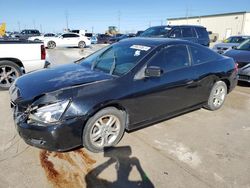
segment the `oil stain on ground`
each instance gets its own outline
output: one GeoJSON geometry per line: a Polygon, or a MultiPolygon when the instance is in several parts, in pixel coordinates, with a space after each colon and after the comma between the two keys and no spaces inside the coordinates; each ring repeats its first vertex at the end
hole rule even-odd
{"type": "Polygon", "coordinates": [[[92,168],[92,166],[96,161],[91,158],[85,151],[86,150],[80,149],[82,150],[78,150],[70,152],[65,153],[55,152],[46,151],[44,150],[40,152],[40,159],[41,165],[45,171],[47,177],[50,182],[52,183],[53,187],[61,188],[62,187],[68,187],[72,188],[85,187],[86,185],[85,180],[85,176],[92,168]]]}

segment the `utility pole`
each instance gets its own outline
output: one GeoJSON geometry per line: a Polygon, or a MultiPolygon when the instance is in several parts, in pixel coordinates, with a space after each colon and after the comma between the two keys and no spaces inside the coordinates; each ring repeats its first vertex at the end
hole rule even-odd
{"type": "Polygon", "coordinates": [[[68,23],[68,11],[66,9],[65,13],[66,25],[67,32],[69,30],[68,23]]]}
{"type": "Polygon", "coordinates": [[[40,32],[43,33],[42,25],[40,23],[40,32]]]}
{"type": "Polygon", "coordinates": [[[17,25],[18,23],[18,29],[20,33],[21,31],[20,22],[18,20],[17,25]]]}
{"type": "Polygon", "coordinates": [[[94,32],[94,27],[92,25],[92,36],[94,32]]]}
{"type": "Polygon", "coordinates": [[[188,25],[188,12],[189,14],[188,5],[186,8],[186,19],[188,25]]]}
{"type": "Polygon", "coordinates": [[[163,20],[161,18],[161,27],[163,24],[163,20]]]}
{"type": "Polygon", "coordinates": [[[36,28],[36,23],[34,19],[33,21],[33,26],[35,30],[36,28]]]}
{"type": "Polygon", "coordinates": [[[118,14],[118,30],[120,33],[120,29],[121,15],[121,11],[119,9],[118,14]]]}

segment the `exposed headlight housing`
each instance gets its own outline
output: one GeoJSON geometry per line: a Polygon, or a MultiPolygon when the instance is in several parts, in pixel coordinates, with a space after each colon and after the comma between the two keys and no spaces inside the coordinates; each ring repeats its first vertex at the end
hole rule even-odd
{"type": "Polygon", "coordinates": [[[63,101],[48,105],[32,110],[29,116],[29,119],[35,121],[46,123],[54,123],[58,122],[66,110],[70,102],[69,100],[65,100],[67,101],[63,101]]]}

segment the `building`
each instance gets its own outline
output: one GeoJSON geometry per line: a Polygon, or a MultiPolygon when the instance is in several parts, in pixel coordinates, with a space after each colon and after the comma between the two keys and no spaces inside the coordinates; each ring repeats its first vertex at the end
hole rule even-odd
{"type": "Polygon", "coordinates": [[[167,24],[170,25],[200,25],[206,27],[208,31],[211,31],[218,34],[218,39],[221,40],[233,35],[250,35],[250,12],[233,12],[231,13],[217,14],[211,15],[197,16],[189,17],[171,18],[167,19],[167,24]]]}

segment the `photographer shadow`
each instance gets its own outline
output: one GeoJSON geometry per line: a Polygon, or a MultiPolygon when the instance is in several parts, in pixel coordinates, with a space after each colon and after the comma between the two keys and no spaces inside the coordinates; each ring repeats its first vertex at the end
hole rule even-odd
{"type": "Polygon", "coordinates": [[[120,188],[154,188],[154,186],[142,168],[140,163],[138,159],[135,157],[130,157],[132,153],[131,149],[132,148],[128,146],[124,146],[122,147],[105,148],[104,153],[104,157],[109,157],[109,159],[92,170],[85,176],[86,186],[88,188],[97,187],[120,188]],[[107,168],[113,164],[115,164],[115,168],[117,173],[117,180],[113,182],[103,179],[97,177],[107,168]],[[129,179],[129,175],[132,170],[134,166],[138,172],[140,176],[141,180],[131,181],[129,179]]]}

